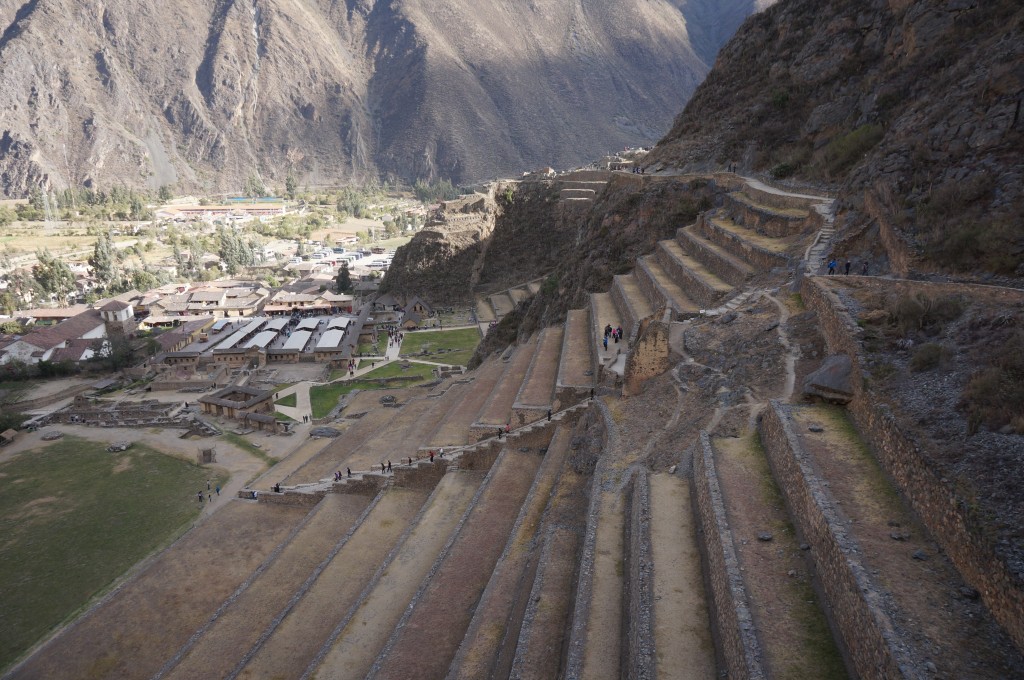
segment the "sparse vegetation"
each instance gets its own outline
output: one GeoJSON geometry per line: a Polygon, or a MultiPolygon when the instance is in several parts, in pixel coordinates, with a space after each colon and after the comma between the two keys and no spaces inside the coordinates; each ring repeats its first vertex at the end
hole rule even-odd
{"type": "Polygon", "coordinates": [[[825,147],[822,153],[822,158],[825,168],[830,176],[838,176],[863,158],[868,151],[881,141],[884,133],[883,128],[877,124],[866,124],[834,139],[825,147]]]}
{"type": "Polygon", "coordinates": [[[916,349],[910,361],[910,369],[915,372],[920,372],[930,370],[939,366],[944,360],[948,359],[949,350],[943,346],[937,343],[925,343],[916,349]]]}

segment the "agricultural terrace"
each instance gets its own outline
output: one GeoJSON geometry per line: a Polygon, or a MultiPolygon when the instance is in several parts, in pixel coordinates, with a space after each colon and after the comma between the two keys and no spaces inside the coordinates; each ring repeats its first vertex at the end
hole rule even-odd
{"type": "Polygon", "coordinates": [[[124,572],[147,555],[175,539],[201,513],[196,494],[208,484],[224,484],[227,475],[213,477],[214,472],[139,444],[124,452],[108,453],[104,444],[69,436],[38,449],[23,452],[0,464],[4,493],[0,495],[0,596],[4,613],[0,620],[0,669],[7,667],[50,630],[75,616],[91,599],[110,587],[124,572]]]}

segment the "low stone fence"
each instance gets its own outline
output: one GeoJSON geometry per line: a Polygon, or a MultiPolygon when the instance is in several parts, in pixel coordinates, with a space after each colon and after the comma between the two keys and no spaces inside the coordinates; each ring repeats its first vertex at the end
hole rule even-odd
{"type": "Polygon", "coordinates": [[[711,595],[709,602],[713,634],[729,678],[736,680],[763,680],[765,676],[760,645],[757,639],[751,613],[716,471],[711,443],[706,432],[702,432],[693,454],[692,496],[699,525],[698,540],[707,592],[711,595]]]}
{"type": "Polygon", "coordinates": [[[924,677],[923,673],[914,671],[912,659],[896,637],[892,621],[882,606],[881,591],[857,556],[861,551],[855,539],[848,535],[829,491],[814,471],[808,456],[794,433],[791,419],[785,407],[773,400],[761,416],[759,432],[774,477],[785,498],[788,509],[804,541],[811,545],[817,583],[832,624],[838,631],[848,662],[860,677],[911,678],[924,677]]]}
{"type": "Polygon", "coordinates": [[[869,444],[881,466],[904,495],[931,535],[947,554],[965,581],[978,591],[994,617],[1020,648],[1024,649],[1024,577],[1013,573],[1005,562],[999,558],[983,524],[972,513],[970,500],[960,497],[951,485],[943,480],[916,440],[900,428],[891,409],[866,387],[861,377],[862,357],[859,339],[861,330],[837,296],[814,277],[804,277],[801,291],[805,304],[816,313],[830,353],[847,353],[854,367],[851,374],[854,397],[847,407],[858,430],[869,444]]]}
{"type": "Polygon", "coordinates": [[[75,397],[93,389],[90,384],[85,384],[72,387],[62,392],[55,394],[28,400],[19,401],[9,406],[12,410],[23,413],[29,411],[46,407],[71,397],[75,397]]]}
{"type": "Polygon", "coordinates": [[[239,496],[245,498],[245,497],[252,498],[252,493],[256,493],[256,500],[260,503],[297,506],[311,507],[317,505],[323,498],[327,492],[321,490],[308,493],[289,491],[282,493],[277,493],[270,491],[248,492],[249,496],[244,496],[247,492],[244,490],[239,492],[239,496]]]}

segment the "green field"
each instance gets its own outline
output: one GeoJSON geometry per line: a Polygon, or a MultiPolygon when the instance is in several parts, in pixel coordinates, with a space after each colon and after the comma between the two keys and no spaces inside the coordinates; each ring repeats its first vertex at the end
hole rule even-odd
{"type": "Polygon", "coordinates": [[[297,405],[297,397],[295,393],[289,394],[274,403],[281,406],[295,408],[297,405]]]}
{"type": "Polygon", "coordinates": [[[405,334],[399,354],[415,357],[425,351],[431,354],[421,357],[425,360],[452,365],[467,365],[469,360],[480,341],[480,334],[477,328],[467,328],[443,331],[411,332],[405,334]]]}
{"type": "Polygon", "coordinates": [[[425,364],[411,363],[409,369],[402,369],[400,362],[392,362],[365,374],[357,379],[313,386],[310,390],[311,409],[314,418],[324,418],[336,405],[340,397],[356,389],[365,390],[377,390],[389,388],[378,383],[375,379],[398,377],[407,377],[410,381],[401,383],[400,387],[409,387],[433,380],[433,367],[425,364]]]}
{"type": "Polygon", "coordinates": [[[214,477],[212,471],[137,444],[123,453],[106,453],[104,444],[68,437],[42,448],[23,453],[0,465],[4,493],[0,495],[0,594],[4,614],[0,618],[0,670],[8,666],[50,630],[72,616],[142,558],[174,539],[201,511],[196,495],[211,480],[213,484],[224,484],[226,476],[214,477]]]}

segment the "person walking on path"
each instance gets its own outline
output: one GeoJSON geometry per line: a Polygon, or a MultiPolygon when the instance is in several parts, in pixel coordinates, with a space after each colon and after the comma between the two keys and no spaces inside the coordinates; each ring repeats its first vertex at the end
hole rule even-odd
{"type": "Polygon", "coordinates": [[[352,473],[350,468],[347,468],[346,471],[347,477],[350,478],[352,477],[352,473]]]}
{"type": "Polygon", "coordinates": [[[383,461],[381,464],[381,468],[383,474],[384,473],[386,472],[386,467],[383,461]]]}
{"type": "Polygon", "coordinates": [[[387,472],[392,472],[392,464],[390,460],[388,460],[387,463],[387,472]]]}
{"type": "Polygon", "coordinates": [[[547,414],[547,421],[549,422],[551,421],[552,413],[551,409],[548,409],[547,414]]]}
{"type": "Polygon", "coordinates": [[[831,259],[828,263],[828,270],[827,274],[831,276],[835,274],[836,264],[837,264],[835,259],[831,259]]]}
{"type": "Polygon", "coordinates": [[[851,262],[848,258],[845,263],[845,275],[849,275],[851,267],[851,262]]]}
{"type": "Polygon", "coordinates": [[[867,261],[865,259],[862,264],[862,275],[866,276],[868,273],[869,269],[869,265],[867,261]]]}
{"type": "Polygon", "coordinates": [[[431,450],[429,454],[429,460],[432,464],[434,461],[434,452],[431,450]]]}
{"type": "Polygon", "coordinates": [[[219,484],[216,487],[216,493],[219,497],[221,488],[219,484]]]}
{"type": "Polygon", "coordinates": [[[603,346],[605,351],[607,351],[608,347],[608,336],[606,335],[603,339],[603,346]]]}
{"type": "Polygon", "coordinates": [[[197,493],[198,501],[199,499],[200,505],[203,501],[203,496],[201,491],[197,493]]]}

